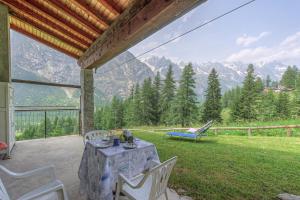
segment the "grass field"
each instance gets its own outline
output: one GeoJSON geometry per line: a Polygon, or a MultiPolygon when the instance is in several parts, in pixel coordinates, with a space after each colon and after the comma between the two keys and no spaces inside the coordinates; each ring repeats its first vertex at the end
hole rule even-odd
{"type": "Polygon", "coordinates": [[[198,143],[188,140],[182,140],[166,138],[162,133],[144,133],[135,131],[134,135],[142,139],[152,142],[156,145],[161,161],[163,161],[173,156],[178,156],[178,160],[171,177],[169,184],[173,188],[185,195],[191,196],[195,199],[274,199],[277,194],[284,192],[292,193],[300,195],[300,138],[296,137],[267,137],[257,136],[248,138],[244,136],[212,136],[201,139],[198,143]]]}

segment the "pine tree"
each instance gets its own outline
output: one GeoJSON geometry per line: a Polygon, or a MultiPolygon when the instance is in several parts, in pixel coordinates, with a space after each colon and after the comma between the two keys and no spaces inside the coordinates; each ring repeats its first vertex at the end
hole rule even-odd
{"type": "Polygon", "coordinates": [[[96,129],[99,130],[103,129],[103,123],[102,118],[103,120],[102,116],[103,118],[103,108],[99,108],[97,109],[96,110],[96,111],[94,115],[95,122],[94,123],[96,129]]]}
{"type": "Polygon", "coordinates": [[[122,100],[119,98],[115,96],[114,96],[112,100],[111,107],[111,127],[116,128],[122,128],[123,126],[123,107],[122,100]]]}
{"type": "Polygon", "coordinates": [[[300,71],[299,71],[296,76],[296,81],[295,79],[296,84],[295,82],[296,89],[295,87],[297,93],[300,94],[300,71]]]}
{"type": "Polygon", "coordinates": [[[213,68],[208,78],[208,87],[205,95],[206,99],[204,103],[204,107],[202,119],[205,122],[211,120],[218,121],[216,122],[220,122],[222,121],[221,114],[222,109],[221,104],[221,91],[220,84],[218,79],[218,75],[215,69],[213,68]]]}
{"type": "Polygon", "coordinates": [[[153,121],[156,126],[160,121],[161,110],[160,105],[161,86],[161,81],[160,74],[158,71],[157,74],[154,80],[153,85],[153,114],[154,116],[153,121]]]}
{"type": "Polygon", "coordinates": [[[170,65],[167,72],[162,89],[161,93],[160,104],[161,108],[160,106],[161,112],[160,110],[161,116],[161,122],[165,124],[167,123],[168,116],[170,115],[172,102],[174,100],[175,94],[175,88],[176,90],[175,82],[173,77],[173,73],[172,66],[170,65]]]}
{"type": "Polygon", "coordinates": [[[142,124],[146,125],[150,125],[153,124],[154,118],[153,99],[153,93],[152,82],[151,78],[148,78],[144,80],[141,93],[141,111],[140,109],[141,114],[141,118],[142,124]]]}
{"type": "Polygon", "coordinates": [[[126,100],[125,98],[124,105],[124,125],[126,126],[130,126],[134,125],[134,98],[135,88],[133,85],[130,90],[130,94],[128,98],[126,100]]]}
{"type": "Polygon", "coordinates": [[[142,123],[141,117],[142,119],[141,108],[142,108],[141,105],[142,98],[141,95],[141,90],[139,85],[138,83],[135,87],[135,90],[133,100],[133,123],[131,124],[136,125],[141,125],[142,123]]]}
{"type": "Polygon", "coordinates": [[[191,63],[190,63],[184,67],[180,81],[179,87],[177,91],[176,97],[175,108],[174,106],[175,112],[173,113],[175,118],[183,127],[191,124],[194,118],[197,113],[196,98],[197,97],[195,91],[194,93],[195,85],[195,80],[193,76],[195,75],[193,68],[191,63]]]}
{"type": "Polygon", "coordinates": [[[286,119],[290,117],[289,100],[289,96],[284,92],[280,92],[277,100],[276,106],[277,116],[281,118],[286,119]]]}
{"type": "Polygon", "coordinates": [[[259,77],[257,77],[255,81],[256,92],[259,93],[263,92],[264,88],[264,85],[262,79],[259,77]]]}
{"type": "Polygon", "coordinates": [[[259,106],[259,110],[258,111],[259,115],[258,117],[259,119],[264,121],[269,120],[273,120],[276,115],[276,99],[274,94],[273,91],[268,91],[262,95],[262,100],[259,106]]]}
{"type": "Polygon", "coordinates": [[[254,66],[250,63],[247,70],[247,74],[243,83],[243,86],[241,96],[238,102],[232,111],[232,115],[234,119],[251,120],[255,119],[256,117],[256,110],[255,105],[256,107],[257,90],[255,80],[254,70],[254,66]]]}
{"type": "Polygon", "coordinates": [[[296,66],[290,67],[292,66],[288,66],[287,70],[286,70],[282,76],[282,78],[280,82],[281,85],[287,88],[294,89],[295,89],[297,76],[298,72],[298,70],[296,66]]]}
{"type": "Polygon", "coordinates": [[[271,86],[272,81],[269,75],[267,75],[266,81],[266,85],[264,85],[268,88],[272,87],[271,86]]]}

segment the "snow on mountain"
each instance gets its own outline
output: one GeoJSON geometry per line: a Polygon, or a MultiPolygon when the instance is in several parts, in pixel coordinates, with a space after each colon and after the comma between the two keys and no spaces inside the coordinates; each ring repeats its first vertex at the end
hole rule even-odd
{"type": "MultiPolygon", "coordinates": [[[[134,55],[126,51],[99,68],[94,75],[95,91],[96,103],[111,99],[114,94],[123,97],[127,96],[131,87],[137,83],[142,83],[145,78],[150,77],[154,77],[157,72],[160,72],[163,80],[169,67],[172,64],[175,80],[179,82],[183,68],[187,63],[183,62],[177,63],[165,57],[161,57],[153,56],[144,60],[135,59],[134,55]]],[[[75,60],[58,52],[39,43],[12,31],[12,60],[13,78],[49,81],[70,84],[80,84],[80,70],[75,60]]],[[[207,76],[214,67],[218,72],[223,92],[237,85],[241,84],[245,76],[248,64],[237,62],[206,62],[202,63],[193,63],[193,67],[196,74],[196,92],[201,99],[207,86],[207,76]]],[[[22,103],[22,99],[36,99],[42,99],[38,104],[43,104],[46,99],[57,99],[53,96],[58,95],[60,99],[67,98],[62,102],[75,102],[71,99],[79,97],[79,92],[66,90],[59,88],[50,88],[47,95],[45,87],[39,91],[31,89],[32,86],[22,86],[21,95],[27,95],[27,97],[18,97],[17,99],[22,103]],[[42,97],[37,97],[38,94],[42,94],[42,97]]],[[[255,73],[263,79],[269,74],[272,80],[279,80],[286,69],[287,65],[275,61],[267,63],[255,63],[255,73]]]]}

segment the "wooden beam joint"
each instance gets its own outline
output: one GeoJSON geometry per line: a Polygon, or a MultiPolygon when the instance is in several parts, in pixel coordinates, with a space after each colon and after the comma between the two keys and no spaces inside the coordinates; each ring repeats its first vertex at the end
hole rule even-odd
{"type": "Polygon", "coordinates": [[[92,44],[90,48],[85,51],[78,61],[78,64],[83,68],[91,69],[99,66],[105,63],[117,55],[136,44],[161,28],[184,14],[196,6],[206,1],[207,0],[135,0],[119,17],[117,21],[116,21],[92,44]]]}

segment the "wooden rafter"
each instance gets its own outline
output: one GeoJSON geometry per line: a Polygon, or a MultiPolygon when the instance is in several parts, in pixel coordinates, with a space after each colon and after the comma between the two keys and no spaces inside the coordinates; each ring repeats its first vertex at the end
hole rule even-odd
{"type": "Polygon", "coordinates": [[[115,15],[117,15],[117,16],[122,12],[118,6],[112,1],[103,0],[99,0],[99,2],[111,12],[115,15]]]}
{"type": "Polygon", "coordinates": [[[69,36],[64,34],[64,33],[59,31],[53,27],[46,23],[44,23],[37,18],[36,18],[28,13],[21,10],[11,5],[11,7],[10,7],[13,11],[12,15],[21,20],[27,22],[27,23],[32,25],[41,30],[54,36],[68,44],[83,51],[87,49],[89,45],[85,45],[80,42],[76,41],[76,40],[69,36]]]}
{"type": "Polygon", "coordinates": [[[33,6],[22,0],[21,1],[17,0],[0,0],[0,2],[1,2],[9,6],[10,10],[13,12],[18,12],[13,8],[17,8],[23,12],[28,14],[42,23],[47,24],[52,27],[77,41],[87,46],[88,46],[94,41],[79,33],[66,26],[61,22],[57,20],[45,13],[37,9],[33,6]]]}
{"type": "Polygon", "coordinates": [[[150,35],[177,18],[181,16],[194,7],[207,0],[184,0],[180,1],[176,0],[170,0],[166,1],[158,0],[135,0],[128,9],[125,10],[115,23],[111,25],[109,29],[107,29],[79,59],[78,64],[83,68],[89,68],[89,69],[97,67],[105,63],[120,53],[131,47],[146,37],[150,35]]]}
{"type": "Polygon", "coordinates": [[[19,19],[30,24],[38,29],[43,31],[54,36],[55,37],[67,44],[81,50],[81,51],[85,51],[88,47],[79,43],[78,43],[71,38],[57,31],[46,24],[40,23],[36,20],[32,18],[28,17],[24,16],[26,15],[17,14],[12,15],[19,19]]]}
{"type": "Polygon", "coordinates": [[[51,0],[51,3],[56,6],[56,9],[60,9],[67,14],[72,17],[76,19],[81,23],[87,26],[87,27],[95,32],[100,35],[101,34],[104,32],[102,31],[108,28],[108,24],[107,24],[103,21],[101,21],[102,28],[101,30],[93,24],[86,20],[81,16],[71,10],[64,4],[59,0],[51,0]]]}
{"type": "Polygon", "coordinates": [[[85,0],[76,0],[77,3],[90,12],[95,16],[101,20],[105,21],[106,23],[111,24],[112,21],[105,16],[101,13],[96,10],[93,6],[89,6],[91,5],[85,0]]]}
{"type": "MultiPolygon", "coordinates": [[[[104,19],[100,18],[90,11],[90,10],[83,6],[77,1],[76,0],[72,1],[65,0],[64,2],[69,8],[75,12],[75,11],[79,9],[82,13],[83,12],[86,18],[86,20],[95,21],[96,24],[100,24],[100,26],[105,26],[105,29],[107,29],[109,25],[110,21],[109,21],[106,19],[104,19]]],[[[64,0],[59,0],[62,1],[64,0]]]]}
{"type": "MultiPolygon", "coordinates": [[[[63,17],[58,16],[56,12],[54,12],[54,10],[44,6],[40,4],[42,2],[35,0],[26,0],[26,2],[31,4],[32,5],[37,9],[38,9],[47,14],[53,18],[57,20],[62,22],[65,26],[69,27],[69,28],[74,30],[82,35],[86,36],[88,38],[93,41],[97,38],[97,34],[93,34],[90,32],[86,30],[84,30],[80,28],[76,25],[72,23],[71,23],[66,19],[63,17]]],[[[48,1],[46,1],[43,3],[48,3],[48,1]]]]}
{"type": "MultiPolygon", "coordinates": [[[[55,44],[56,43],[51,42],[48,40],[38,36],[39,35],[33,34],[38,31],[30,31],[28,27],[21,26],[19,21],[16,18],[15,22],[11,22],[10,24],[10,28],[31,38],[40,42],[57,50],[64,53],[65,54],[77,59],[78,59],[81,53],[79,51],[76,53],[67,49],[62,47],[64,43],[62,41],[60,46],[55,44]]],[[[46,34],[45,32],[44,34],[46,34]]]]}

